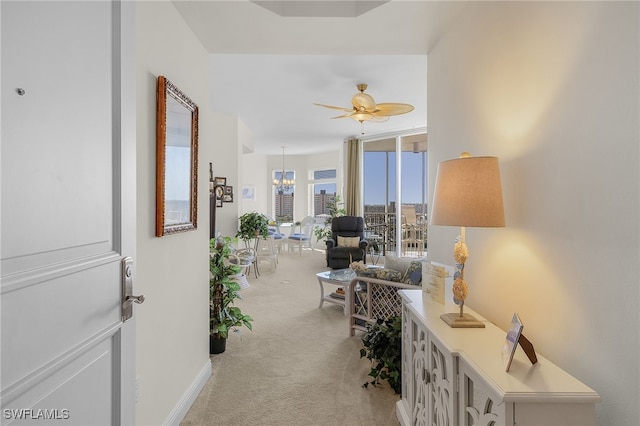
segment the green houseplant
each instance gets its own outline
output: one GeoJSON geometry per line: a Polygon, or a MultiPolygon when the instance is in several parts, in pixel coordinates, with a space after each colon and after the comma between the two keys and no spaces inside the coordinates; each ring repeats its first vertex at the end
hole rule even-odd
{"type": "Polygon", "coordinates": [[[263,214],[255,212],[244,213],[239,219],[240,221],[240,227],[236,235],[239,238],[246,242],[259,236],[265,239],[269,236],[269,231],[268,229],[269,221],[268,217],[263,214]]]}
{"type": "Polygon", "coordinates": [[[240,298],[240,285],[230,277],[240,273],[240,268],[228,262],[228,258],[232,251],[230,237],[210,239],[210,353],[219,353],[224,352],[229,331],[239,332],[238,327],[244,326],[251,330],[253,318],[248,315],[243,314],[239,307],[233,306],[235,301],[240,298]]]}
{"type": "Polygon", "coordinates": [[[362,386],[367,387],[370,385],[379,385],[381,380],[386,380],[394,391],[399,394],[401,393],[401,339],[402,327],[401,316],[396,316],[387,320],[379,319],[374,323],[367,325],[367,330],[362,339],[364,347],[360,351],[360,357],[366,357],[372,361],[372,367],[369,374],[373,379],[362,386]]]}
{"type": "Polygon", "coordinates": [[[342,206],[340,195],[336,195],[333,201],[327,201],[328,215],[322,227],[317,227],[313,230],[318,242],[323,239],[328,239],[332,237],[331,225],[334,217],[340,216],[344,216],[346,213],[346,211],[342,206]]]}

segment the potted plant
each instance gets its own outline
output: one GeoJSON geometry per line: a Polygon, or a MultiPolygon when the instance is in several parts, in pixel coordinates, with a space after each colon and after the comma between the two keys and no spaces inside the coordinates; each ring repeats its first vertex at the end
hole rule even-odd
{"type": "Polygon", "coordinates": [[[240,218],[240,227],[235,237],[242,239],[245,243],[260,236],[265,239],[269,236],[269,220],[267,216],[256,212],[244,213],[240,218]]]}
{"type": "Polygon", "coordinates": [[[241,298],[239,291],[241,287],[232,277],[240,273],[240,268],[228,262],[228,258],[232,251],[229,237],[210,239],[210,353],[222,353],[225,349],[229,331],[239,332],[239,327],[245,326],[251,331],[253,318],[248,315],[243,314],[240,308],[233,305],[236,300],[241,298]]]}
{"type": "Polygon", "coordinates": [[[372,361],[372,367],[368,375],[374,378],[362,386],[367,387],[370,385],[379,385],[381,380],[386,380],[394,391],[399,394],[401,393],[401,341],[402,325],[401,316],[396,316],[387,320],[379,319],[374,323],[367,325],[367,330],[362,339],[364,347],[360,351],[360,357],[366,357],[372,361]]]}
{"type": "Polygon", "coordinates": [[[346,210],[342,207],[337,207],[344,204],[340,202],[340,195],[336,195],[333,201],[328,201],[327,204],[328,211],[328,215],[325,220],[323,227],[315,227],[314,232],[318,242],[319,240],[331,238],[332,234],[331,227],[332,222],[334,217],[346,215],[346,210]]]}

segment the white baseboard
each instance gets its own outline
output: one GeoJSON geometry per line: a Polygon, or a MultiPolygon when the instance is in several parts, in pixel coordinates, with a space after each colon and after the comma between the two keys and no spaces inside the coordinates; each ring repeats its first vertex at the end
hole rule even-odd
{"type": "Polygon", "coordinates": [[[212,368],[211,361],[209,358],[191,385],[185,392],[184,394],[167,418],[162,424],[168,426],[174,425],[178,426],[184,418],[209,379],[212,373],[212,368]]]}

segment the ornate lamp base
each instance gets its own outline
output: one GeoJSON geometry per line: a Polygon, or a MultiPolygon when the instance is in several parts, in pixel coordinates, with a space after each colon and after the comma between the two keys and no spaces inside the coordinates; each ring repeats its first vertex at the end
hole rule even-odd
{"type": "Polygon", "coordinates": [[[485,328],[485,324],[474,317],[468,313],[464,313],[461,315],[458,313],[449,313],[443,314],[440,317],[444,322],[452,328],[485,328]]]}

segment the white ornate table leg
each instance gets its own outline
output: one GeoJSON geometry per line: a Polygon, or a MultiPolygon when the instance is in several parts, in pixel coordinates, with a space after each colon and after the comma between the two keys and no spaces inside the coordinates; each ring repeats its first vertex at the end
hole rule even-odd
{"type": "Polygon", "coordinates": [[[350,282],[346,282],[344,286],[345,300],[345,304],[343,308],[344,313],[345,317],[349,315],[349,309],[350,303],[351,291],[350,282]]]}

